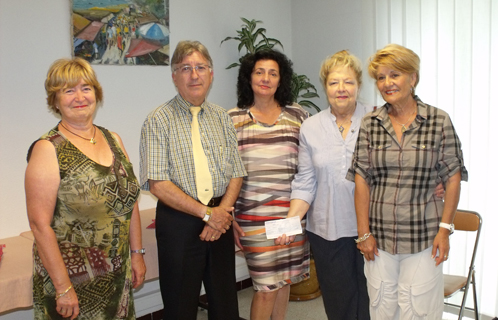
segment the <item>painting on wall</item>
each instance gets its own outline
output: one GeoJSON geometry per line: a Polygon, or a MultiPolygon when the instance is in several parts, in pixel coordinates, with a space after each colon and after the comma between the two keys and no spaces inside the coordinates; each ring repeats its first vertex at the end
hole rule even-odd
{"type": "Polygon", "coordinates": [[[73,56],[82,57],[92,64],[115,65],[169,65],[169,0],[72,0],[72,9],[73,56]]]}

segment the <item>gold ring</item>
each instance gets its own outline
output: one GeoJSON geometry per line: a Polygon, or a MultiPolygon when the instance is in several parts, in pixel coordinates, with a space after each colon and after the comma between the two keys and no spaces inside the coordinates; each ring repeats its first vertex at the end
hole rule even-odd
{"type": "Polygon", "coordinates": [[[212,235],[211,239],[215,239],[214,235],[213,237],[212,235]]]}

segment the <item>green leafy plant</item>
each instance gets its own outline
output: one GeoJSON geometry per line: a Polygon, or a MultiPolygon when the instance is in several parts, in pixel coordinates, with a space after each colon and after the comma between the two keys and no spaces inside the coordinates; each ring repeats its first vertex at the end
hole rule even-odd
{"type": "MultiPolygon", "coordinates": [[[[230,64],[226,69],[230,69],[239,66],[243,56],[250,53],[254,53],[261,50],[272,49],[277,45],[284,49],[282,44],[278,39],[266,37],[266,28],[257,28],[258,23],[262,23],[262,20],[250,20],[243,18],[240,19],[245,23],[242,26],[241,30],[236,30],[238,36],[234,37],[227,37],[221,41],[221,44],[226,41],[231,40],[239,41],[238,49],[239,53],[245,48],[245,52],[238,62],[230,64]]],[[[308,99],[318,97],[316,87],[312,84],[307,76],[294,73],[292,79],[292,100],[304,107],[314,109],[318,112],[322,111],[317,105],[308,99]]]]}

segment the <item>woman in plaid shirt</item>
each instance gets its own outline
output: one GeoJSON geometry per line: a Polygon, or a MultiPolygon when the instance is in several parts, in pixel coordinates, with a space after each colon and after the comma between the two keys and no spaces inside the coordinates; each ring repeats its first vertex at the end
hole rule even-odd
{"type": "Polygon", "coordinates": [[[420,59],[413,51],[399,45],[390,44],[370,58],[369,75],[376,80],[377,87],[386,104],[363,118],[351,166],[347,178],[355,182],[355,203],[359,237],[356,241],[366,260],[365,266],[370,304],[370,319],[441,319],[443,310],[443,285],[442,262],[447,260],[450,248],[449,236],[459,200],[460,180],[467,181],[467,172],[464,166],[460,141],[447,113],[439,109],[424,103],[414,93],[419,80],[420,59]],[[435,195],[434,190],[439,182],[444,182],[446,190],[445,201],[435,195]]]}

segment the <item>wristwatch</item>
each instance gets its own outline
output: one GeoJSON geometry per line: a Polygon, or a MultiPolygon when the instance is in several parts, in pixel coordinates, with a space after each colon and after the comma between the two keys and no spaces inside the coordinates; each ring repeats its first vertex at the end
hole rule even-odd
{"type": "Polygon", "coordinates": [[[453,234],[454,230],[454,224],[449,224],[442,222],[440,222],[439,227],[441,227],[449,230],[450,231],[450,235],[453,234]]]}
{"type": "Polygon", "coordinates": [[[207,210],[202,220],[207,223],[210,220],[212,212],[212,208],[211,207],[207,207],[207,210]]]}
{"type": "Polygon", "coordinates": [[[133,250],[131,250],[131,253],[136,253],[145,254],[146,251],[145,248],[141,248],[143,249],[133,250]]]}

